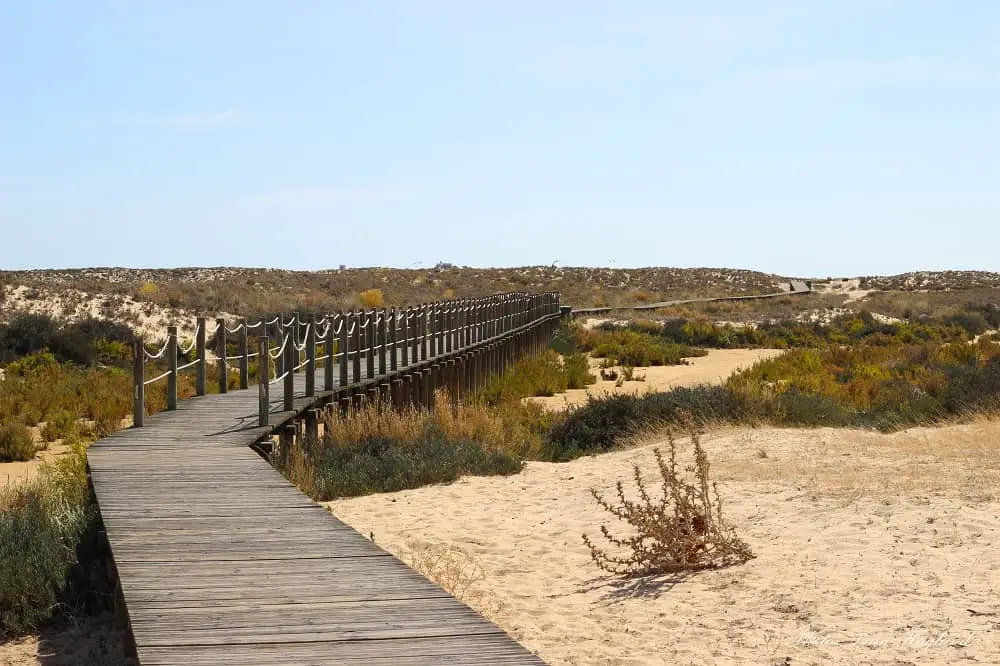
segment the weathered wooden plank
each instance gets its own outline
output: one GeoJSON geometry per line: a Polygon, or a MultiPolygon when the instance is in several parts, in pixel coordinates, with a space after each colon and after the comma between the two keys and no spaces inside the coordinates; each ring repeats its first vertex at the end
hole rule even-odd
{"type": "MultiPolygon", "coordinates": [[[[176,410],[147,416],[144,428],[117,432],[93,446],[88,455],[91,476],[120,580],[139,659],[142,664],[301,664],[334,663],[399,664],[539,664],[538,660],[492,624],[309,500],[249,447],[337,394],[335,389],[306,399],[303,374],[293,378],[294,397],[287,412],[280,382],[271,386],[269,427],[257,427],[257,388],[199,397],[179,402],[176,410]]],[[[363,390],[392,378],[392,372],[378,378],[364,373],[357,385],[363,390]]],[[[398,363],[400,371],[428,365],[398,363]]]]}

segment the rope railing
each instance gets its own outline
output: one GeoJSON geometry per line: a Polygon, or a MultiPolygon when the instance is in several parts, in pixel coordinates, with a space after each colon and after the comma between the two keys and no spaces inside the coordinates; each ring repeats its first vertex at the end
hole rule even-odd
{"type": "MultiPolygon", "coordinates": [[[[295,374],[304,374],[306,398],[316,396],[317,374],[329,395],[337,385],[346,392],[365,381],[369,392],[389,387],[396,393],[403,392],[402,381],[413,378],[422,388],[427,381],[439,386],[451,382],[457,392],[469,388],[470,377],[492,376],[511,359],[512,344],[538,346],[539,331],[548,331],[561,311],[558,293],[531,294],[518,292],[482,298],[452,300],[398,308],[380,308],[304,318],[297,313],[288,318],[283,314],[251,323],[241,320],[230,326],[220,317],[210,329],[204,317],[198,317],[193,339],[186,345],[179,344],[176,326],[169,326],[167,339],[155,354],[146,349],[140,338],[135,341],[135,426],[142,426],[146,386],[167,379],[167,409],[177,409],[177,374],[193,367],[197,370],[196,395],[206,395],[207,364],[216,364],[220,392],[227,392],[232,375],[239,374],[239,388],[248,389],[251,359],[255,360],[260,396],[260,425],[268,425],[269,386],[283,381],[283,410],[290,411],[294,408],[295,374]],[[166,363],[167,369],[149,379],[145,379],[146,362],[166,363]],[[268,333],[274,331],[282,343],[277,348],[268,345],[268,333]],[[253,337],[258,348],[250,350],[250,331],[257,331],[253,337]],[[270,378],[272,361],[276,378],[270,378]],[[208,337],[214,337],[209,350],[208,337]]],[[[432,397],[417,397],[428,405],[432,397]]]]}
{"type": "Polygon", "coordinates": [[[168,336],[168,338],[164,343],[159,352],[152,354],[146,350],[143,345],[143,351],[147,360],[155,360],[163,357],[167,350],[170,344],[170,340],[168,336]]]}

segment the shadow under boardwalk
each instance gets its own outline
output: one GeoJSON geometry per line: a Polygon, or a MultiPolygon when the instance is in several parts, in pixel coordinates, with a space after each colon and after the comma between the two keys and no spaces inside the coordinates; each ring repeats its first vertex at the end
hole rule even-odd
{"type": "Polygon", "coordinates": [[[248,447],[262,434],[253,428],[258,392],[252,389],[184,400],[176,411],[149,416],[146,428],[121,431],[93,445],[88,454],[93,484],[118,573],[139,661],[142,665],[275,664],[539,664],[543,663],[490,622],[332,516],[298,490],[248,447]]]}

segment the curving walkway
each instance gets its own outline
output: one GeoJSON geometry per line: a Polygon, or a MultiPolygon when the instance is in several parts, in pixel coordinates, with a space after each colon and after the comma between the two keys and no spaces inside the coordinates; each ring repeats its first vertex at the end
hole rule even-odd
{"type": "MultiPolygon", "coordinates": [[[[249,447],[295,418],[295,412],[280,412],[281,388],[272,395],[271,426],[257,428],[258,392],[251,389],[184,400],[173,410],[147,417],[145,427],[121,431],[93,445],[88,454],[91,477],[115,563],[139,662],[145,666],[221,664],[539,664],[543,663],[497,627],[318,506],[249,447]]],[[[324,394],[305,399],[303,375],[295,376],[296,408],[300,412],[324,399],[324,394]]]]}

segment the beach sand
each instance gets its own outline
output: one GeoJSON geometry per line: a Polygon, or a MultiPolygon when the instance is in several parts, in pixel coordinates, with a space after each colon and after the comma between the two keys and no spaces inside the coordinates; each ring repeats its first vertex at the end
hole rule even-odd
{"type": "Polygon", "coordinates": [[[657,479],[651,448],[663,439],[625,450],[560,464],[531,462],[515,476],[466,478],[452,484],[327,503],[332,512],[390,551],[435,577],[549,663],[570,665],[721,664],[1000,664],[1000,423],[982,422],[886,435],[856,430],[731,429],[706,434],[702,440],[712,462],[727,517],[758,556],[744,565],[681,577],[625,580],[597,569],[581,540],[584,531],[594,537],[608,517],[588,495],[591,487],[610,493],[618,479],[629,479],[633,461],[650,481],[657,479]]]}

